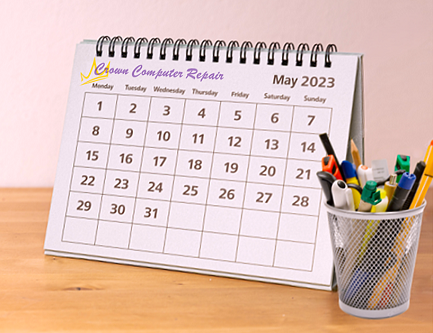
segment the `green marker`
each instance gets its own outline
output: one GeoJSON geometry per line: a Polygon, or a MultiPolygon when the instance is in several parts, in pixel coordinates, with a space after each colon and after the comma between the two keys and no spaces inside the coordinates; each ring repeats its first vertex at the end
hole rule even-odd
{"type": "MultiPolygon", "coordinates": [[[[410,156],[402,155],[398,155],[397,158],[395,166],[395,171],[400,170],[405,170],[405,171],[410,173],[410,156]]],[[[399,182],[401,178],[403,173],[397,175],[397,183],[399,182]]]]}
{"type": "Polygon", "coordinates": [[[363,189],[359,206],[358,211],[361,212],[370,212],[372,205],[376,205],[382,201],[380,193],[380,191],[377,191],[377,183],[374,181],[367,181],[363,189]]]}

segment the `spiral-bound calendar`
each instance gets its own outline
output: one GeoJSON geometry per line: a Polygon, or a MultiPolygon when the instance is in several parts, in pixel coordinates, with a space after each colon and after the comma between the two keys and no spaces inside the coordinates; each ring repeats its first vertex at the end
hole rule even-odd
{"type": "Polygon", "coordinates": [[[104,36],[97,41],[85,41],[77,45],[57,172],[45,242],[46,254],[97,260],[287,284],[328,290],[332,287],[333,263],[330,239],[320,186],[315,173],[321,169],[321,159],[325,154],[319,138],[320,133],[328,133],[338,156],[346,157],[349,134],[363,150],[362,93],[362,55],[338,53],[332,44],[324,49],[320,43],[311,48],[303,42],[296,49],[292,43],[280,44],[251,43],[198,41],[121,38],[104,36]]]}

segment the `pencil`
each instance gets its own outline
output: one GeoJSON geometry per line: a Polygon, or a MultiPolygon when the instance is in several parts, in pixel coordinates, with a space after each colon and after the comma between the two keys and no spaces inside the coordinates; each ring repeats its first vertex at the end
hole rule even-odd
{"type": "Polygon", "coordinates": [[[427,165],[427,163],[432,154],[433,148],[433,140],[432,140],[427,150],[424,161],[427,165]]]}
{"type": "Polygon", "coordinates": [[[360,165],[362,165],[361,157],[360,156],[359,151],[352,138],[351,141],[351,152],[352,158],[357,170],[360,165]]]}

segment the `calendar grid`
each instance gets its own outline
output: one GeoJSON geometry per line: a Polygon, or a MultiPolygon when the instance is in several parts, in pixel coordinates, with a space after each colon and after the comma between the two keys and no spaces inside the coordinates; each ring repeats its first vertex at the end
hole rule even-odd
{"type": "MultiPolygon", "coordinates": [[[[295,245],[306,246],[314,252],[316,247],[319,210],[303,212],[289,205],[290,197],[297,191],[316,191],[319,198],[302,197],[301,205],[313,199],[315,204],[321,200],[320,186],[311,182],[298,183],[287,179],[287,173],[293,174],[299,163],[314,166],[319,162],[313,156],[318,147],[308,141],[313,133],[296,126],[295,115],[299,118],[303,111],[301,106],[252,103],[113,94],[85,93],[82,107],[73,169],[68,196],[68,209],[63,227],[62,241],[97,246],[190,257],[252,265],[310,271],[313,264],[301,267],[276,261],[280,252],[279,245],[299,252],[295,245]],[[238,205],[230,200],[218,205],[211,197],[219,184],[229,184],[226,191],[236,184],[243,185],[235,193],[241,188],[242,200],[238,205]],[[180,197],[175,193],[187,179],[207,182],[203,189],[198,185],[199,192],[204,191],[204,198],[196,201],[188,197],[180,197]],[[252,200],[255,189],[271,189],[278,203],[268,208],[258,207],[252,200]],[[158,118],[155,109],[162,106],[161,100],[183,106],[180,118],[158,118]],[[245,256],[247,249],[255,244],[262,244],[268,249],[272,241],[272,251],[266,250],[273,259],[265,261],[252,260],[245,256]],[[96,216],[86,217],[85,212],[76,212],[70,201],[71,194],[75,198],[82,197],[99,209],[96,216]],[[150,195],[142,188],[154,176],[161,185],[170,180],[169,197],[161,195],[167,188],[155,195],[150,195]],[[151,171],[149,161],[152,152],[165,152],[165,159],[174,158],[170,167],[151,171]],[[200,123],[191,117],[193,108],[201,104],[206,105],[202,110],[216,108],[216,118],[200,123]],[[108,105],[111,101],[106,95],[116,99],[110,118],[108,112],[99,114],[87,109],[91,99],[94,104],[99,98],[108,105]],[[234,224],[237,218],[237,231],[216,226],[213,215],[219,210],[226,212],[234,224]],[[289,230],[297,225],[301,226],[301,219],[308,219],[305,227],[314,237],[297,239],[289,230]],[[94,228],[94,242],[82,241],[71,230],[79,227],[94,228]],[[243,109],[251,124],[232,125],[226,115],[232,109],[236,118],[243,109]],[[223,163],[226,156],[226,168],[236,165],[236,173],[242,167],[245,171],[239,176],[222,175],[217,163],[223,163]],[[142,102],[146,117],[133,118],[122,109],[127,105],[137,107],[142,102]],[[262,214],[270,214],[273,220],[264,220],[260,228],[268,228],[263,235],[252,233],[251,228],[262,214]],[[215,247],[223,239],[233,245],[234,254],[216,255],[215,247]],[[185,226],[169,223],[178,220],[179,208],[190,210],[192,219],[185,226]],[[146,223],[139,212],[148,201],[154,212],[153,221],[146,223]],[[191,235],[191,246],[197,246],[196,251],[191,248],[178,249],[176,238],[191,235]],[[100,160],[92,164],[78,154],[98,149],[100,160]],[[190,146],[187,141],[188,135],[196,136],[194,140],[203,142],[210,135],[212,146],[190,146]],[[292,136],[297,136],[296,141],[312,156],[292,153],[292,136]],[[80,187],[76,180],[82,175],[84,185],[87,174],[92,176],[92,187],[80,187]],[[154,135],[159,127],[159,134],[168,133],[169,140],[155,141],[150,135],[154,135]],[[154,248],[137,248],[137,242],[154,242],[159,238],[162,245],[148,243],[154,248]],[[290,120],[287,127],[273,128],[273,122],[278,123],[289,116],[290,120]],[[89,136],[82,130],[87,126],[88,130],[98,128],[98,136],[89,136]],[[112,216],[105,211],[111,202],[117,202],[112,216]],[[192,163],[197,160],[187,156],[200,156],[200,168],[194,169],[192,163]],[[246,140],[248,150],[235,147],[242,140],[246,140]],[[189,160],[190,165],[188,173],[179,163],[189,160]],[[231,149],[223,147],[223,140],[229,140],[231,149]],[[176,146],[166,143],[171,141],[170,135],[177,140],[176,146]],[[167,249],[168,233],[171,237],[171,250],[167,249]],[[97,175],[103,175],[101,184],[97,185],[97,175]],[[122,164],[116,163],[116,154],[122,158],[122,164]],[[266,124],[265,114],[273,120],[266,124]],[[102,125],[111,123],[111,131],[102,125]],[[133,140],[125,141],[125,129],[127,136],[133,140]],[[243,257],[238,257],[241,245],[243,257]],[[113,176],[117,182],[113,189],[113,176]],[[260,165],[265,168],[258,174],[260,165]],[[118,134],[123,131],[123,140],[118,134]],[[284,156],[279,152],[284,147],[284,156]],[[257,220],[250,222],[251,216],[257,220]],[[66,227],[68,236],[64,237],[66,227]],[[129,155],[131,162],[126,161],[129,155]]],[[[332,108],[315,108],[323,111],[329,116],[327,129],[329,133],[332,108]]],[[[311,123],[316,116],[323,116],[317,112],[309,116],[311,123]]],[[[313,169],[308,169],[308,181],[313,169]]]]}

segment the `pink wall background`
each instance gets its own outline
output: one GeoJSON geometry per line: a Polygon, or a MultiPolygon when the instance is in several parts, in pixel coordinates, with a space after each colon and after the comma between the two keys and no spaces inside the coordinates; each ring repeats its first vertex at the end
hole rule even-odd
{"type": "Polygon", "coordinates": [[[366,161],[369,165],[373,159],[386,158],[391,168],[398,153],[410,155],[414,162],[423,159],[427,146],[433,137],[433,0],[389,0],[283,1],[265,0],[247,1],[243,0],[205,1],[186,0],[168,1],[54,1],[50,0],[22,1],[0,2],[0,35],[1,40],[0,63],[0,187],[53,186],[75,48],[82,39],[97,39],[100,35],[146,37],[225,40],[280,42],[336,44],[341,52],[358,52],[364,54],[364,91],[366,130],[366,161]]]}

